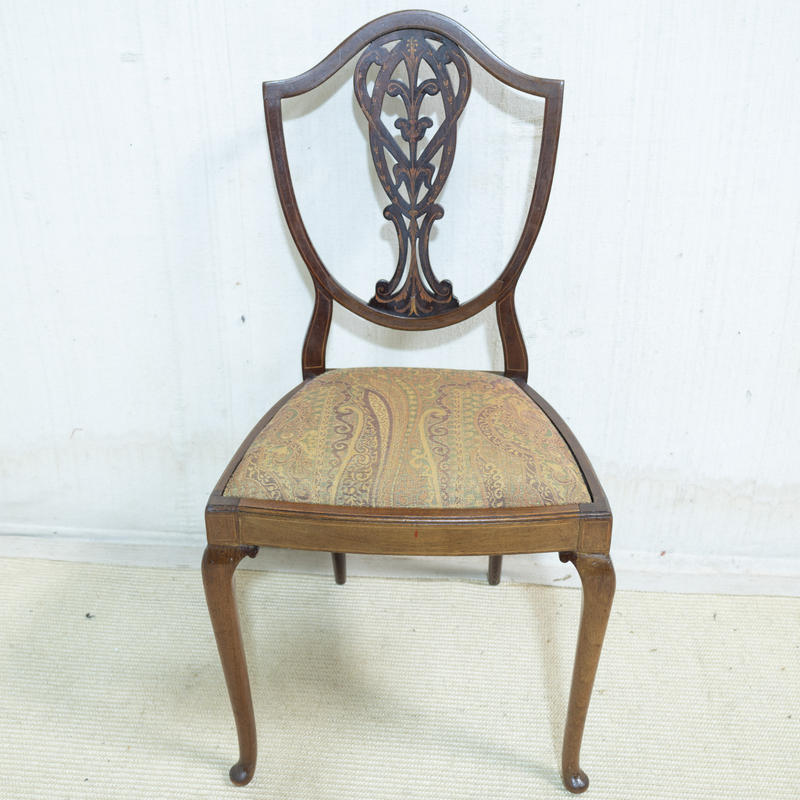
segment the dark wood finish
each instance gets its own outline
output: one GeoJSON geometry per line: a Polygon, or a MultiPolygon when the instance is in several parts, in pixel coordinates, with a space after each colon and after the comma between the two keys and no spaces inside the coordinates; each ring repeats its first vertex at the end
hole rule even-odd
{"type": "Polygon", "coordinates": [[[332,557],[334,571],[335,581],[338,585],[344,585],[346,581],[346,553],[333,552],[331,553],[332,557]]]}
{"type": "Polygon", "coordinates": [[[325,361],[327,341],[332,319],[333,304],[330,294],[324,293],[318,284],[315,288],[315,304],[302,351],[302,372],[304,380],[312,378],[325,372],[325,361]]]}
{"type": "Polygon", "coordinates": [[[504,356],[504,373],[506,377],[526,381],[528,377],[528,355],[516,313],[514,293],[513,289],[496,302],[496,312],[504,356]]]}
{"type": "Polygon", "coordinates": [[[616,586],[614,569],[610,556],[603,554],[585,554],[570,552],[560,554],[561,561],[574,563],[582,581],[583,591],[581,616],[562,752],[562,777],[564,785],[570,792],[579,793],[586,791],[590,781],[579,765],[580,749],[590,700],[616,586]]]}
{"type": "Polygon", "coordinates": [[[526,509],[432,510],[355,508],[241,499],[238,504],[238,544],[320,551],[392,555],[497,555],[517,553],[552,552],[577,549],[580,535],[580,513],[578,505],[526,509]]]}
{"type": "Polygon", "coordinates": [[[583,607],[564,744],[563,773],[565,786],[572,792],[584,791],[589,781],[579,767],[579,751],[591,692],[614,591],[614,575],[609,554],[612,520],[609,504],[588,458],[567,424],[527,383],[528,359],[515,308],[516,283],[540,231],[552,184],[559,136],[563,82],[530,77],[510,68],[458,24],[433,12],[409,11],[386,15],[358,30],[315,67],[297,78],[264,84],[264,103],[270,149],[281,206],[296,246],[311,275],[315,291],[314,308],[302,352],[303,383],[293,389],[264,416],[239,448],[212,492],[205,511],[209,546],[203,560],[203,580],[239,734],[240,759],[231,771],[232,781],[245,784],[252,776],[257,756],[253,712],[235,601],[234,570],[241,558],[267,546],[331,552],[336,583],[346,583],[346,553],[489,556],[488,581],[494,585],[500,581],[503,554],[557,552],[575,563],[583,584],[583,607]],[[224,488],[253,440],[290,397],[326,370],[325,357],[334,301],[370,321],[395,329],[430,330],[462,322],[494,302],[504,355],[504,373],[548,416],[569,447],[583,475],[591,498],[587,503],[557,507],[478,509],[357,508],[224,497],[224,488]],[[427,256],[427,240],[432,224],[444,214],[435,202],[452,163],[457,119],[464,109],[469,89],[468,57],[510,87],[545,99],[544,121],[534,191],[519,242],[496,282],[460,306],[449,283],[435,277],[427,256]],[[354,78],[357,99],[370,124],[370,145],[380,180],[391,202],[384,215],[395,223],[400,254],[393,278],[379,283],[369,303],[353,296],[330,275],[310,240],[295,198],[284,139],[280,101],[315,89],[363,50],[354,78]],[[384,95],[403,95],[407,116],[397,122],[408,151],[401,151],[379,119],[384,95]],[[442,95],[446,110],[444,123],[425,146],[424,131],[429,127],[419,108],[424,93],[442,95]],[[379,65],[379,76],[371,94],[366,87],[366,73],[372,63],[379,65]],[[445,87],[448,60],[459,74],[458,87],[445,87]],[[416,81],[421,59],[429,64],[435,79],[416,81]],[[408,69],[408,83],[399,82],[394,70],[402,60],[408,69]],[[443,150],[437,169],[431,163],[437,150],[443,150]]]}
{"type": "MultiPolygon", "coordinates": [[[[300,76],[283,81],[267,82],[263,85],[265,113],[272,160],[280,200],[290,232],[315,284],[316,291],[338,302],[350,311],[383,326],[409,330],[431,330],[464,321],[496,301],[505,301],[502,308],[513,307],[513,299],[508,301],[540,230],[552,185],[559,135],[564,82],[531,77],[512,69],[457,23],[433,12],[408,11],[390,14],[368,24],[347,39],[316,67],[300,76]],[[282,123],[281,100],[308,92],[320,85],[363,49],[392,35],[398,40],[410,30],[420,31],[425,39],[449,42],[472,58],[497,79],[518,90],[545,99],[544,122],[533,196],[520,239],[508,263],[492,285],[466,303],[455,305],[451,302],[452,288],[433,278],[424,314],[400,316],[412,310],[410,299],[421,287],[412,287],[400,298],[406,287],[393,294],[395,280],[380,284],[373,303],[366,303],[352,294],[330,274],[313,245],[303,222],[292,183],[282,123]],[[398,303],[381,302],[388,298],[398,303]],[[406,312],[399,311],[408,303],[406,312]]],[[[525,377],[527,360],[517,325],[505,323],[498,317],[509,377],[525,377]]],[[[306,347],[313,341],[322,349],[321,358],[315,354],[314,364],[324,364],[324,347],[330,318],[318,313],[318,299],[312,323],[321,329],[307,334],[306,347]]],[[[312,374],[304,351],[304,377],[312,374]]],[[[404,240],[398,218],[394,218],[400,240],[404,240]]],[[[391,183],[383,183],[387,193],[394,199],[391,183]]],[[[403,241],[399,261],[403,259],[403,241]]]]}
{"type": "Polygon", "coordinates": [[[444,209],[435,202],[452,168],[456,143],[456,123],[467,102],[471,87],[471,74],[464,53],[450,39],[416,30],[404,30],[378,38],[364,51],[355,68],[354,83],[357,100],[369,123],[372,158],[381,184],[392,203],[384,209],[384,217],[392,221],[398,234],[399,258],[391,281],[379,281],[369,305],[382,311],[408,317],[427,317],[459,306],[450,282],[436,280],[429,262],[428,245],[432,223],[444,215],[444,209]],[[401,98],[407,115],[394,122],[408,148],[401,146],[383,123],[381,115],[386,95],[401,98]],[[420,113],[425,97],[436,95],[442,99],[445,119],[420,154],[417,149],[434,121],[420,113]],[[379,67],[371,94],[367,85],[367,73],[374,64],[379,67]],[[434,78],[420,79],[420,68],[423,63],[434,73],[434,78]],[[447,69],[452,64],[459,75],[456,87],[447,69]],[[442,156],[438,168],[432,161],[438,153],[442,156]],[[400,75],[401,67],[408,78],[405,82],[400,75]],[[406,282],[399,286],[407,267],[406,282]],[[390,168],[387,155],[396,163],[390,168]]]}
{"type": "Polygon", "coordinates": [[[488,578],[488,583],[491,585],[499,585],[501,578],[502,565],[503,555],[494,555],[489,557],[488,578]]]}
{"type": "Polygon", "coordinates": [[[257,757],[257,746],[255,722],[247,667],[240,626],[234,579],[234,571],[244,556],[255,557],[258,551],[258,547],[239,547],[217,546],[210,544],[206,548],[202,562],[202,576],[207,603],[232,706],[239,743],[239,760],[230,770],[230,780],[239,786],[249,783],[254,774],[257,757]]]}

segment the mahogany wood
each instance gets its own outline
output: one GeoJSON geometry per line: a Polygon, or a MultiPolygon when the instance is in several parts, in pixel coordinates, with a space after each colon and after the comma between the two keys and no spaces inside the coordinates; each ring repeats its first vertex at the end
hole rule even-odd
{"type": "Polygon", "coordinates": [[[501,579],[502,563],[503,555],[494,555],[489,557],[488,582],[491,585],[498,585],[501,579]]]}
{"type": "Polygon", "coordinates": [[[323,516],[303,503],[293,512],[267,511],[267,501],[241,501],[238,507],[239,544],[321,551],[392,555],[491,555],[521,553],[550,552],[577,548],[580,535],[580,520],[575,506],[561,507],[572,511],[523,517],[518,520],[498,519],[487,516],[459,517],[454,519],[426,517],[423,524],[419,518],[403,518],[395,515],[396,509],[374,509],[376,513],[368,517],[340,515],[323,516]]]}
{"type": "Polygon", "coordinates": [[[379,281],[369,305],[382,311],[408,317],[431,316],[459,306],[450,282],[436,280],[429,262],[428,244],[432,224],[444,215],[444,209],[435,202],[450,172],[455,154],[457,123],[471,91],[471,76],[468,62],[459,47],[445,37],[413,29],[387,34],[371,43],[359,59],[354,72],[354,83],[357,100],[369,123],[372,157],[380,182],[392,203],[384,209],[384,216],[393,222],[397,231],[399,256],[391,281],[379,281]],[[395,124],[408,146],[407,150],[396,141],[380,118],[386,96],[399,97],[405,106],[406,118],[399,118],[395,124]],[[423,148],[423,139],[433,123],[430,117],[421,115],[424,98],[437,95],[441,98],[445,119],[423,148]],[[373,65],[379,67],[371,92],[367,83],[367,75],[373,65]],[[425,64],[434,78],[421,79],[420,69],[425,64]],[[447,67],[452,65],[457,73],[457,87],[447,67]],[[438,153],[441,157],[437,168],[432,161],[438,153]],[[395,163],[392,169],[387,154],[395,163]]]}
{"type": "Polygon", "coordinates": [[[504,373],[507,377],[527,382],[528,374],[528,355],[516,313],[515,305],[514,286],[513,289],[496,302],[496,312],[504,356],[504,373]]]}
{"type": "Polygon", "coordinates": [[[563,419],[527,383],[528,359],[515,308],[516,282],[538,236],[552,185],[559,136],[563,82],[530,77],[507,66],[459,24],[433,12],[407,11],[380,17],[354,33],[317,66],[296,78],[264,84],[264,104],[270,149],[279,197],[292,237],[315,285],[314,307],[302,351],[302,382],[271,408],[244,441],[213,489],[206,508],[207,549],[201,564],[206,595],[239,736],[240,759],[230,772],[234,783],[248,783],[256,764],[256,738],[253,711],[236,605],[234,571],[243,556],[254,556],[260,545],[331,552],[336,583],[346,582],[346,553],[489,556],[488,581],[493,585],[500,582],[503,554],[557,552],[575,564],[583,584],[583,604],[563,752],[563,783],[570,792],[585,791],[589,780],[579,767],[579,752],[591,692],[614,592],[614,573],[609,554],[613,516],[589,458],[563,419]],[[430,330],[461,322],[494,302],[504,355],[504,373],[546,414],[569,447],[585,479],[592,500],[578,505],[503,509],[454,509],[357,508],[225,497],[224,488],[253,440],[289,398],[326,369],[325,357],[334,301],[374,323],[395,329],[430,330]],[[508,86],[545,99],[544,121],[534,191],[521,236],[507,265],[486,290],[459,306],[450,283],[436,277],[427,258],[427,234],[442,214],[435,201],[452,163],[457,119],[463,110],[469,87],[468,57],[508,86]],[[330,274],[314,248],[297,205],[284,140],[280,101],[315,89],[362,50],[354,81],[358,101],[370,123],[371,149],[381,181],[391,202],[384,212],[397,229],[399,254],[393,278],[377,283],[375,296],[367,303],[351,294],[330,274]],[[405,94],[408,117],[397,122],[409,149],[405,162],[379,123],[380,101],[391,93],[405,94]],[[428,124],[419,113],[420,95],[445,93],[446,121],[421,153],[414,150],[428,124]],[[380,76],[371,95],[362,79],[373,60],[381,67],[393,61],[410,64],[408,84],[400,85],[390,71],[380,76]],[[436,79],[416,84],[413,76],[418,52],[429,64],[436,79]],[[459,72],[459,89],[445,86],[448,59],[459,72]],[[442,154],[438,174],[432,173],[433,144],[452,150],[442,154]],[[404,49],[391,56],[383,44],[392,41],[404,49]],[[391,152],[396,170],[390,170],[384,153],[391,152]]]}
{"type": "Polygon", "coordinates": [[[239,760],[230,770],[230,780],[239,786],[249,783],[254,774],[257,756],[256,728],[244,648],[241,634],[234,578],[234,571],[244,556],[255,557],[258,551],[258,547],[239,547],[215,546],[209,543],[204,554],[201,567],[204,587],[208,607],[232,706],[239,743],[239,760]]]}
{"type": "Polygon", "coordinates": [[[332,558],[334,571],[335,581],[337,584],[342,585],[346,583],[346,557],[345,553],[332,552],[332,558]]]}
{"type": "Polygon", "coordinates": [[[570,792],[579,793],[586,791],[590,781],[579,765],[580,749],[590,700],[616,585],[612,561],[608,555],[591,555],[571,552],[559,554],[561,561],[574,563],[582,581],[583,591],[581,617],[562,753],[562,778],[565,786],[570,792]]]}
{"type": "Polygon", "coordinates": [[[303,348],[302,355],[302,373],[305,380],[325,372],[325,361],[327,341],[332,319],[333,303],[330,295],[325,293],[318,284],[315,288],[315,304],[303,348]]]}
{"type": "MultiPolygon", "coordinates": [[[[271,154],[279,196],[290,232],[319,292],[335,300],[352,312],[383,326],[411,330],[428,330],[447,326],[467,319],[497,300],[501,300],[514,291],[517,279],[529,255],[541,227],[552,184],[559,135],[563,86],[563,81],[535,78],[516,71],[504,63],[458,23],[432,12],[409,11],[391,14],[373,21],[355,33],[312,70],[292,79],[264,83],[264,105],[271,154]],[[533,197],[520,239],[508,263],[494,283],[481,293],[462,305],[454,306],[448,301],[433,304],[432,309],[423,316],[401,316],[391,310],[376,308],[353,295],[330,274],[313,245],[302,219],[292,184],[282,122],[281,100],[311,91],[329,78],[364,47],[383,37],[414,29],[453,43],[498,79],[518,90],[545,99],[544,121],[533,197]]],[[[501,337],[510,335],[517,340],[508,349],[515,352],[524,347],[521,336],[501,324],[501,337]]],[[[326,336],[313,336],[310,329],[307,339],[320,340],[323,350],[326,336]]],[[[525,377],[517,371],[512,377],[525,377]]]]}

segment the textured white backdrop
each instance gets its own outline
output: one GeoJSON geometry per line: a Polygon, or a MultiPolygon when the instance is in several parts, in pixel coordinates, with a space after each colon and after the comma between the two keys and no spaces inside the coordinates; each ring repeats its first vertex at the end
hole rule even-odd
{"type": "MultiPolygon", "coordinates": [[[[311,309],[310,283],[288,237],[272,179],[260,97],[260,81],[293,76],[311,67],[360,24],[402,6],[394,3],[103,2],[65,3],[7,0],[0,9],[0,220],[2,261],[0,391],[0,529],[7,538],[148,541],[196,546],[201,539],[203,501],[235,447],[268,406],[299,380],[299,348],[311,309]]],[[[800,67],[796,45],[800,8],[797,3],[670,0],[583,3],[458,1],[432,5],[466,26],[510,64],[527,73],[566,80],[560,153],[548,215],[517,295],[531,360],[531,383],[563,413],[591,456],[614,507],[616,560],[655,569],[754,571],[798,575],[800,498],[800,327],[797,252],[800,223],[800,67]]],[[[431,251],[434,267],[466,300],[510,253],[521,221],[540,110],[477,75],[431,251]]],[[[347,284],[363,290],[392,271],[395,255],[369,168],[363,125],[348,82],[339,79],[331,92],[287,108],[291,155],[305,156],[298,193],[319,248],[347,284]]],[[[336,314],[329,352],[331,366],[383,363],[498,368],[502,358],[490,313],[450,331],[412,336],[383,331],[342,312],[336,314]]]]}

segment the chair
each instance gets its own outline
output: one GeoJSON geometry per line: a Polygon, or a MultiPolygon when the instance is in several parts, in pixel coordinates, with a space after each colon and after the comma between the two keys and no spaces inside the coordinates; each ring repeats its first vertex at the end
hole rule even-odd
{"type": "Polygon", "coordinates": [[[264,546],[331,552],[336,583],[346,583],[346,553],[489,556],[488,582],[498,584],[504,554],[554,552],[575,565],[582,581],[583,601],[562,756],[564,787],[577,794],[589,786],[578,760],[585,720],[615,588],[615,576],[609,553],[612,519],[606,497],[583,449],[558,414],[526,384],[528,360],[515,309],[515,286],[541,226],[552,183],[560,125],[563,83],[526,76],[508,67],[456,22],[432,12],[408,11],[383,16],[357,31],[316,67],[296,78],[263,84],[266,124],[279,196],[291,235],[313,279],[316,300],[302,351],[303,382],[274,405],[243,442],[211,494],[206,510],[207,546],[202,563],[203,583],[238,732],[240,759],[229,771],[232,782],[243,786],[253,778],[256,761],[256,729],[235,594],[234,573],[239,561],[264,546]],[[507,86],[545,99],[543,131],[533,196],[520,240],[499,278],[479,295],[460,305],[449,281],[436,277],[427,252],[431,227],[445,212],[435,203],[454,161],[457,120],[464,110],[472,83],[467,55],[507,86]],[[377,281],[375,295],[366,303],[348,292],[326,269],[310,240],[297,205],[288,166],[280,101],[315,89],[362,50],[354,72],[355,97],[368,122],[371,153],[380,182],[390,201],[383,214],[396,228],[400,255],[392,279],[377,281]],[[495,302],[505,361],[503,373],[438,369],[377,368],[326,370],[325,358],[333,301],[374,323],[396,329],[422,331],[460,323],[495,302]],[[402,99],[407,116],[396,121],[402,145],[380,120],[386,95],[402,99]],[[423,100],[439,94],[445,113],[438,129],[419,111],[423,100]],[[377,72],[371,92],[366,74],[377,72]],[[408,85],[398,77],[406,65],[408,85]],[[419,78],[420,63],[429,76],[419,78]]]}

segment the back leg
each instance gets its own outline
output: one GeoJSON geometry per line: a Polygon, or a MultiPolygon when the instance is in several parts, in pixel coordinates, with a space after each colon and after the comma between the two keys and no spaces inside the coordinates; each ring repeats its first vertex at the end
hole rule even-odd
{"type": "Polygon", "coordinates": [[[346,582],[346,553],[331,553],[333,562],[335,580],[337,584],[342,585],[346,582]]]}
{"type": "Polygon", "coordinates": [[[255,722],[247,667],[240,626],[234,579],[234,572],[239,562],[246,556],[255,557],[259,547],[215,546],[207,545],[202,562],[202,575],[206,598],[234,716],[239,744],[239,760],[230,770],[230,780],[239,786],[249,783],[253,776],[257,758],[257,746],[255,722]]]}
{"type": "Polygon", "coordinates": [[[497,585],[500,583],[503,557],[502,555],[489,556],[488,581],[489,585],[497,585]]]}
{"type": "Polygon", "coordinates": [[[583,585],[582,609],[562,753],[562,776],[565,787],[571,792],[580,793],[588,789],[589,779],[579,766],[580,749],[587,713],[615,590],[615,575],[612,561],[608,555],[592,555],[561,552],[560,557],[562,562],[571,561],[575,564],[583,585]]]}

